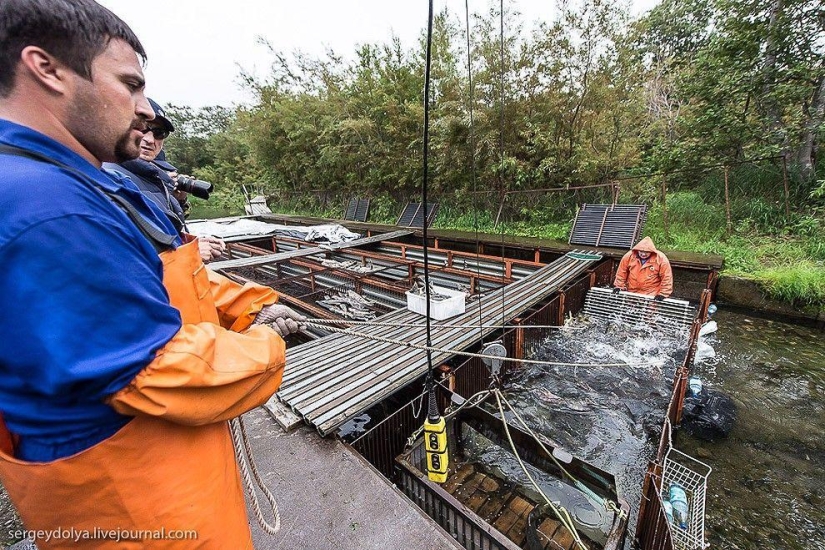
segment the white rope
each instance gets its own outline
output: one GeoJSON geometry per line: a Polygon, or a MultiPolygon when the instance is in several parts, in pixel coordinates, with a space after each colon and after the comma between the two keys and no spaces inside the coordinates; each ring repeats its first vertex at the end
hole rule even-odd
{"type": "Polygon", "coordinates": [[[589,496],[595,501],[600,503],[606,510],[616,513],[623,519],[626,514],[616,503],[598,495],[567,471],[564,467],[546,447],[542,441],[515,409],[507,400],[503,394],[497,389],[503,402],[508,406],[510,410],[521,425],[533,438],[561,471],[571,479],[577,488],[589,496]]]}
{"type": "MultiPolygon", "coordinates": [[[[479,325],[459,324],[434,324],[431,328],[461,328],[484,329],[505,329],[509,328],[526,329],[583,330],[588,327],[573,327],[561,325],[484,325],[479,328],[479,325]]],[[[390,327],[421,328],[425,328],[426,325],[419,324],[365,321],[355,321],[343,319],[315,319],[311,318],[307,320],[307,324],[343,324],[361,326],[390,327]]]]}
{"type": "Polygon", "coordinates": [[[258,522],[262,529],[269,535],[273,535],[279,531],[281,522],[279,510],[274,496],[266,486],[257,469],[242,419],[240,416],[229,421],[234,450],[251,506],[258,522]],[[269,524],[263,516],[257,494],[253,485],[253,477],[255,482],[264,494],[268,501],[274,517],[274,525],[269,524]]]}
{"type": "Polygon", "coordinates": [[[568,367],[636,367],[648,366],[661,367],[661,361],[617,363],[572,363],[502,357],[435,347],[392,339],[360,332],[319,325],[312,321],[306,321],[305,324],[333,332],[350,335],[400,346],[449,354],[482,359],[490,359],[528,364],[568,367]]]}
{"type": "Polygon", "coordinates": [[[505,412],[502,403],[500,391],[497,389],[492,392],[495,396],[504,428],[513,453],[520,465],[523,471],[534,487],[544,499],[547,504],[553,511],[561,522],[568,530],[572,535],[576,544],[583,550],[588,550],[588,547],[583,543],[567,510],[563,507],[554,505],[541,488],[529,472],[521,458],[512,439],[506,419],[505,412]]]}

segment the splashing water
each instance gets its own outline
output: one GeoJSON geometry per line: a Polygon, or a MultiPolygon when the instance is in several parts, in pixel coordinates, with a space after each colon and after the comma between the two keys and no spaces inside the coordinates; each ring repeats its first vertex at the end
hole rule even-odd
{"type": "Polygon", "coordinates": [[[674,371],[684,361],[688,336],[686,331],[677,332],[665,325],[648,326],[642,325],[630,326],[613,321],[579,318],[571,322],[571,330],[556,331],[533,348],[530,358],[561,362],[590,363],[627,363],[621,367],[599,367],[529,366],[514,373],[504,389],[506,395],[532,428],[569,452],[615,475],[620,496],[628,501],[633,511],[628,532],[633,533],[640,496],[642,478],[649,459],[654,456],[671,391],[674,371]],[[644,362],[655,363],[647,366],[632,365],[644,362]]]}

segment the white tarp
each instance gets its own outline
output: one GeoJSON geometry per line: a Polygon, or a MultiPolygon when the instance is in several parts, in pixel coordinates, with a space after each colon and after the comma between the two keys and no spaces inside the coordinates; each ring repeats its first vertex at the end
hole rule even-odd
{"type": "Polygon", "coordinates": [[[218,221],[206,220],[192,221],[187,224],[189,232],[195,235],[208,235],[226,239],[241,237],[251,237],[277,235],[286,236],[310,242],[319,242],[332,243],[345,242],[359,238],[359,234],[350,231],[338,224],[328,224],[312,226],[290,226],[265,222],[249,219],[238,219],[229,221],[218,221]]]}

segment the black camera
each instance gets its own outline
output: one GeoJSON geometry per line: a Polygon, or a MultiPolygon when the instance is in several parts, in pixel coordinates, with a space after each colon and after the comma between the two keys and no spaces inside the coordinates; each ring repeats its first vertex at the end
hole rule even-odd
{"type": "Polygon", "coordinates": [[[208,200],[210,194],[213,190],[213,184],[209,182],[192,178],[184,175],[178,175],[176,179],[176,190],[189,193],[201,199],[208,200]]]}

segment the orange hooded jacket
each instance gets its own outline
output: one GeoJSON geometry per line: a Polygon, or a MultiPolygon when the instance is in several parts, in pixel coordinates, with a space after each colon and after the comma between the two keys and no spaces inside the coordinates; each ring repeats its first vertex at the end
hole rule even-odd
{"type": "Polygon", "coordinates": [[[658,295],[669,297],[673,290],[673,277],[671,265],[665,254],[657,250],[651,238],[645,237],[623,256],[619,264],[613,286],[632,292],[653,296],[658,295]],[[648,251],[652,254],[643,265],[636,251],[648,251]]]}

